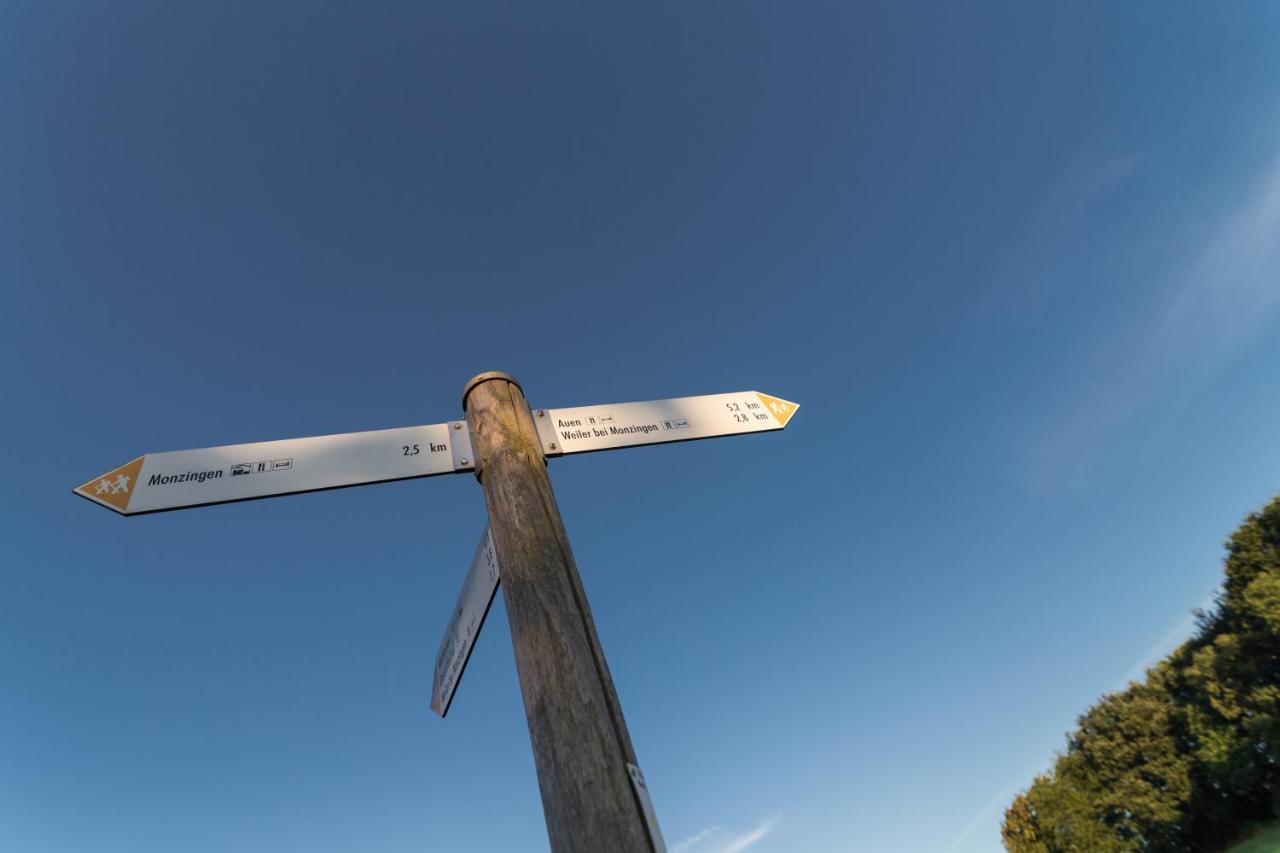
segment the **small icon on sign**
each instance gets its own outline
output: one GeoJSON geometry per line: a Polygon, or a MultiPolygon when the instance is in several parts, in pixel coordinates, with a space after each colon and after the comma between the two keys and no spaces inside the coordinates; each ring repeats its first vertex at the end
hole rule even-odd
{"type": "Polygon", "coordinates": [[[113,482],[105,478],[100,480],[95,489],[95,495],[101,495],[106,494],[111,495],[124,493],[128,493],[129,489],[129,485],[131,478],[126,474],[120,473],[113,482]]]}
{"type": "Polygon", "coordinates": [[[593,416],[588,416],[588,422],[592,425],[598,424],[597,423],[597,419],[593,416]]]}
{"type": "Polygon", "coordinates": [[[610,424],[614,422],[614,417],[606,415],[605,416],[601,416],[600,421],[601,424],[610,424]]]}
{"type": "Polygon", "coordinates": [[[271,470],[276,471],[291,470],[293,466],[293,459],[289,458],[290,459],[274,460],[271,464],[271,470]]]}
{"type": "Polygon", "coordinates": [[[689,421],[686,419],[677,419],[674,423],[676,429],[689,427],[689,421]]]}
{"type": "Polygon", "coordinates": [[[231,471],[232,476],[246,475],[252,473],[252,465],[249,463],[240,463],[232,466],[231,471]]]}
{"type": "Polygon", "coordinates": [[[265,472],[269,470],[269,462],[265,461],[259,461],[254,464],[254,471],[257,473],[265,472]]]}

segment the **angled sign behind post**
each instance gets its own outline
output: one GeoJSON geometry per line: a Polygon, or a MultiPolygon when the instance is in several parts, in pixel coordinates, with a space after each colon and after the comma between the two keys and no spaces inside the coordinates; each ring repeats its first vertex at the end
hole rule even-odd
{"type": "Polygon", "coordinates": [[[460,422],[224,446],[192,450],[148,454],[74,488],[74,493],[124,515],[128,515],[473,470],[469,430],[460,422]]]}
{"type": "Polygon", "coordinates": [[[534,419],[546,455],[552,456],[651,444],[656,444],[783,429],[798,409],[798,404],[753,391],[647,401],[534,411],[534,419]]]}
{"type": "Polygon", "coordinates": [[[477,548],[436,657],[431,704],[432,709],[442,717],[446,715],[457,687],[494,598],[500,581],[499,567],[491,533],[487,525],[477,548]]]}

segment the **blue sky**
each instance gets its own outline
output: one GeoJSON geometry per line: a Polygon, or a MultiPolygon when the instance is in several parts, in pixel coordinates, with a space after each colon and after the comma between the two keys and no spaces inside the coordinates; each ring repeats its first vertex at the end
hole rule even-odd
{"type": "Polygon", "coordinates": [[[996,851],[1002,806],[1050,761],[1077,714],[1183,638],[1220,577],[1221,542],[1242,517],[1280,491],[1280,335],[1280,14],[1269,4],[698,4],[5,3],[0,9],[0,347],[8,466],[0,484],[6,554],[0,576],[0,849],[20,851],[540,851],[547,845],[504,611],[496,604],[446,721],[428,710],[433,657],[485,518],[479,486],[463,475],[126,519],[72,497],[69,487],[142,453],[456,419],[463,382],[484,369],[512,371],[535,406],[570,406],[758,388],[804,405],[785,432],[555,460],[551,475],[664,834],[673,851],[996,851]]]}

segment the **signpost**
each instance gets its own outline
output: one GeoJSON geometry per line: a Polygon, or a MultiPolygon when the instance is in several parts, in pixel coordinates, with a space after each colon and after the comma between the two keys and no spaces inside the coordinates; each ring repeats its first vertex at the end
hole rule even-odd
{"type": "Polygon", "coordinates": [[[499,568],[491,534],[487,525],[465,579],[436,658],[431,707],[442,717],[446,716],[455,692],[496,593],[499,583],[499,568]]]}
{"type": "Polygon", "coordinates": [[[473,470],[483,489],[489,522],[466,577],[436,659],[431,708],[445,716],[501,580],[550,840],[554,853],[662,853],[666,851],[644,777],[639,767],[546,470],[546,459],[577,453],[784,429],[795,414],[798,404],[753,391],[651,401],[529,411],[520,385],[509,374],[480,373],[463,389],[465,420],[424,426],[147,454],[76,487],[74,493],[124,516],[473,470]]]}

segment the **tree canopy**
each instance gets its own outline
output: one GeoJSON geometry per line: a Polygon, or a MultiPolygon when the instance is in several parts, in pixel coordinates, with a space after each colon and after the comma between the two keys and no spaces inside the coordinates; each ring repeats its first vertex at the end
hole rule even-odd
{"type": "Polygon", "coordinates": [[[1216,851],[1224,849],[1248,825],[1276,818],[1280,811],[1280,501],[1280,497],[1247,518],[1228,540],[1224,583],[1211,612],[1201,613],[1195,635],[1123,691],[1105,696],[1078,718],[1077,726],[1049,771],[1036,777],[1006,810],[1002,831],[1005,848],[1013,853],[1103,853],[1126,851],[1216,851]]]}

